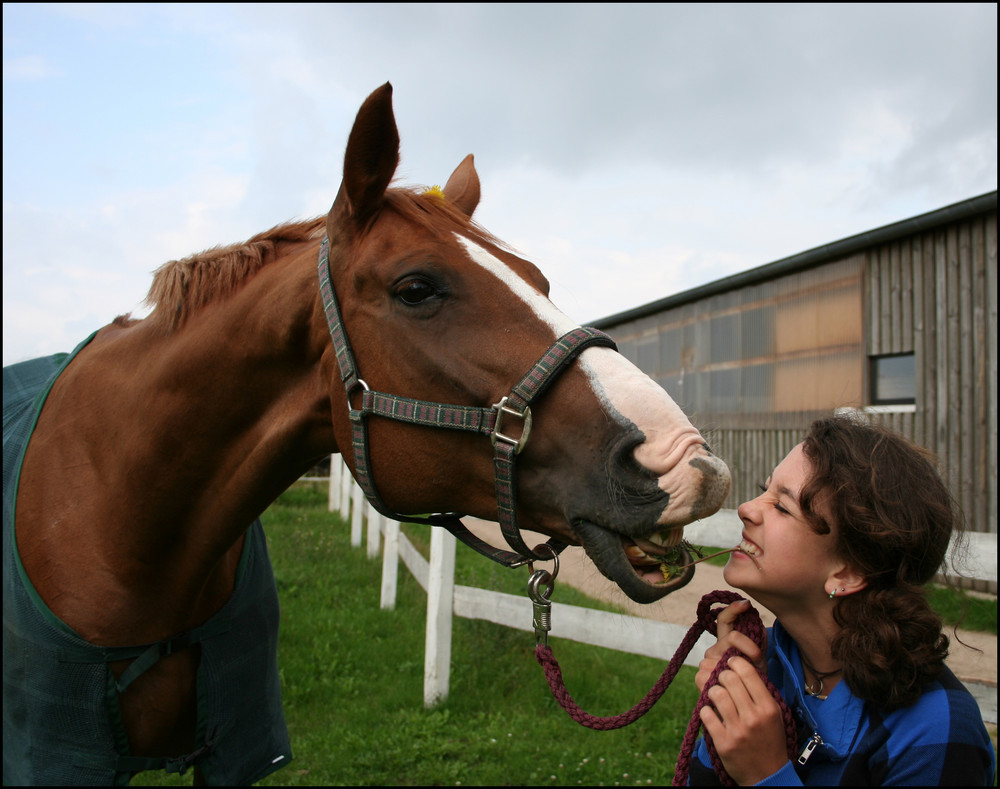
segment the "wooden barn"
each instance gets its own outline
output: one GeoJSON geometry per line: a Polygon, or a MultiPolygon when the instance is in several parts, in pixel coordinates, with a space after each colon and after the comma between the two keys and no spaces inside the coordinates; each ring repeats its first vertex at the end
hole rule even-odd
{"type": "Polygon", "coordinates": [[[891,427],[936,453],[972,532],[997,532],[997,191],[857,235],[593,322],[616,340],[622,352],[671,393],[733,469],[733,489],[725,506],[733,507],[756,494],[756,486],[798,441],[815,416],[850,408],[891,427]]]}

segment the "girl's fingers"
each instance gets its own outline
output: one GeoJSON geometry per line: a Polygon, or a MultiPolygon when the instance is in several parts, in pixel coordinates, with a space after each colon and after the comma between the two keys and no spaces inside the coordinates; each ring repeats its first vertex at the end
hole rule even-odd
{"type": "Polygon", "coordinates": [[[750,604],[749,600],[744,599],[735,602],[725,607],[718,615],[716,620],[717,630],[717,637],[720,641],[727,635],[733,631],[735,619],[749,608],[750,604]]]}

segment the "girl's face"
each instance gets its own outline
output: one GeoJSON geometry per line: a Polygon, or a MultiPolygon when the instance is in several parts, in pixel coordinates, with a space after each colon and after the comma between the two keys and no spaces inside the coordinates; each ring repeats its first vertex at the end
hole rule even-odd
{"type": "Polygon", "coordinates": [[[833,587],[832,574],[845,563],[834,555],[835,533],[818,534],[804,517],[799,502],[800,493],[812,472],[811,465],[800,444],[778,465],[764,486],[761,495],[741,505],[737,510],[744,527],[739,551],[732,553],[724,570],[724,578],[729,585],[742,590],[776,614],[795,608],[807,607],[828,598],[829,588],[833,587]]]}

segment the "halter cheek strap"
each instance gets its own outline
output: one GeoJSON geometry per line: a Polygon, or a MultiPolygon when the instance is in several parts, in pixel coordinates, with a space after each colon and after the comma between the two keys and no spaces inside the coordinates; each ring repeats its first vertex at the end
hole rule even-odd
{"type": "Polygon", "coordinates": [[[553,538],[545,544],[551,550],[537,553],[526,546],[517,527],[515,459],[528,442],[532,421],[530,405],[538,399],[558,375],[567,369],[581,352],[592,345],[618,349],[612,339],[594,328],[581,327],[568,332],[556,341],[506,396],[489,408],[441,404],[372,391],[360,375],[342,320],[329,270],[329,240],[325,237],[319,251],[318,272],[321,297],[347,398],[352,434],[355,478],[375,510],[393,519],[442,526],[475,550],[502,564],[513,567],[534,560],[546,560],[563,549],[565,544],[553,538]],[[397,514],[386,506],[378,494],[371,473],[367,418],[372,415],[413,424],[475,432],[490,437],[494,447],[495,486],[502,533],[513,552],[494,548],[470,532],[455,513],[435,514],[425,518],[397,514]],[[509,436],[511,420],[521,420],[522,426],[518,437],[509,436]],[[360,391],[360,407],[355,409],[352,402],[360,391]]]}

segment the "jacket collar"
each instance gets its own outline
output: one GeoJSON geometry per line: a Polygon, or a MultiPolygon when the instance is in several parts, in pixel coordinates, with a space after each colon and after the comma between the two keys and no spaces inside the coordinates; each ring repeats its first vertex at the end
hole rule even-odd
{"type": "Polygon", "coordinates": [[[769,676],[780,678],[779,689],[786,702],[806,728],[805,738],[817,733],[823,742],[818,749],[827,759],[836,760],[845,758],[851,749],[862,723],[864,712],[865,702],[852,694],[846,682],[841,679],[825,700],[805,695],[804,676],[798,646],[777,620],[769,632],[768,651],[769,676]]]}

